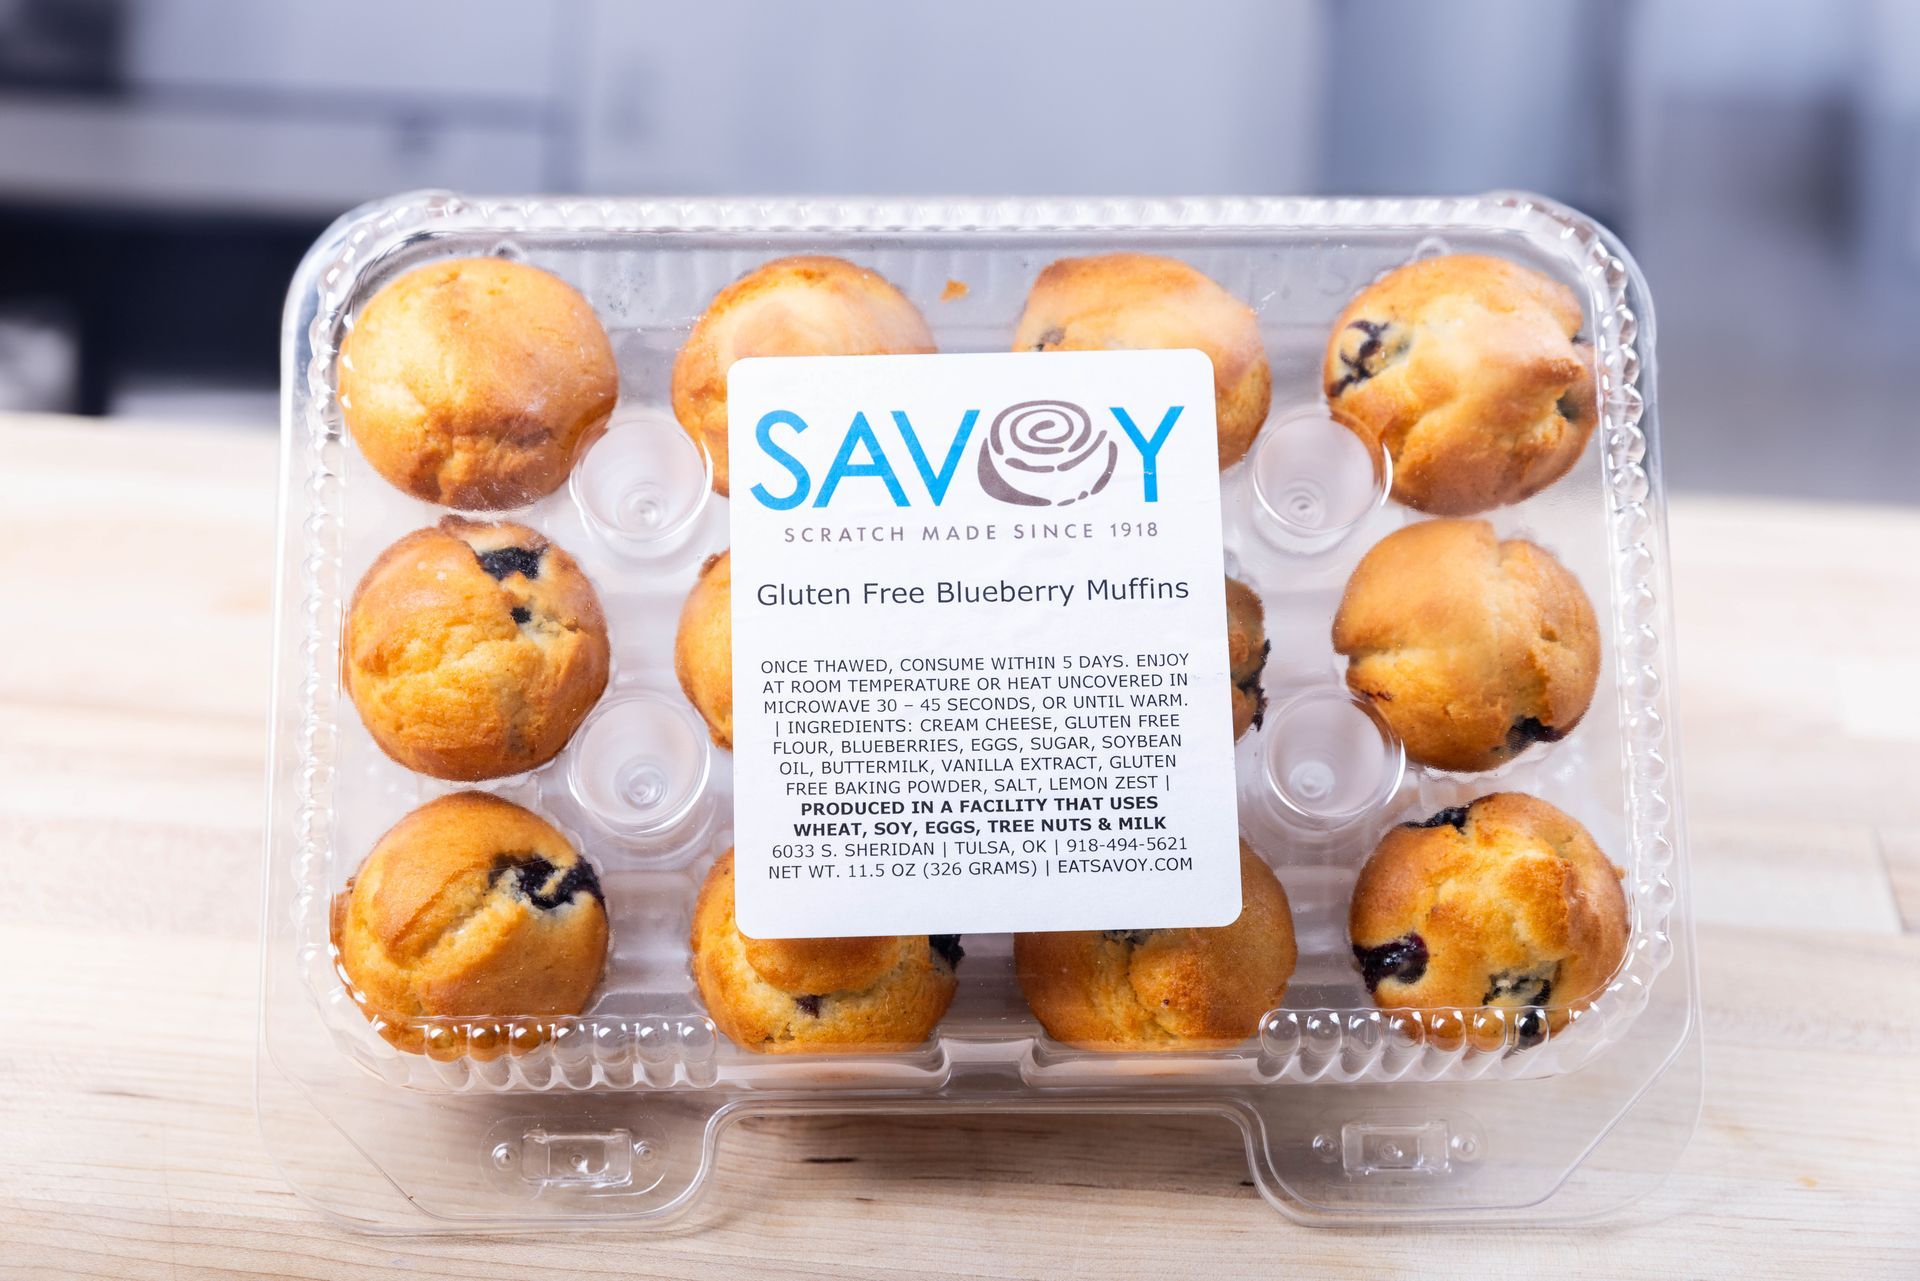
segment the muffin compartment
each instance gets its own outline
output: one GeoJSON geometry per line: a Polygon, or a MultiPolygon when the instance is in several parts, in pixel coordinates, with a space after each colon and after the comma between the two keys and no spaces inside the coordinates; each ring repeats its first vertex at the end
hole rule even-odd
{"type": "Polygon", "coordinates": [[[703,724],[680,701],[642,689],[604,702],[582,726],[569,757],[566,794],[584,813],[638,859],[670,860],[703,850],[717,821],[717,797],[711,785],[713,765],[703,724]]]}
{"type": "Polygon", "coordinates": [[[1270,420],[1257,438],[1244,470],[1254,506],[1249,515],[1255,531],[1264,541],[1280,551],[1300,556],[1318,555],[1333,550],[1384,504],[1391,486],[1392,459],[1378,441],[1353,432],[1333,419],[1324,406],[1310,406],[1287,411],[1270,420]]]}
{"type": "Polygon", "coordinates": [[[607,432],[589,448],[570,476],[570,493],[589,531],[613,556],[635,560],[657,560],[680,551],[698,532],[711,495],[712,461],[698,443],[679,429],[667,413],[645,408],[618,414],[607,432]]]}
{"type": "Polygon", "coordinates": [[[1406,765],[1404,748],[1368,702],[1334,686],[1309,686],[1269,710],[1256,747],[1257,763],[1246,783],[1242,801],[1284,829],[1330,830],[1343,827],[1376,813],[1399,790],[1406,765]]]}

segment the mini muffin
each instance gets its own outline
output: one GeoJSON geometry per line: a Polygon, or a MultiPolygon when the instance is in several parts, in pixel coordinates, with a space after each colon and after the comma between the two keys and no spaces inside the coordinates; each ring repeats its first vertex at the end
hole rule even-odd
{"type": "Polygon", "coordinates": [[[1259,597],[1245,584],[1229,576],[1226,580],[1228,653],[1232,686],[1232,714],[1235,739],[1240,737],[1261,721],[1266,701],[1260,684],[1262,670],[1271,647],[1264,631],[1264,612],[1259,597]]]}
{"type": "Polygon", "coordinates": [[[735,917],[735,873],[732,849],[712,865],[694,909],[691,939],[693,976],[716,1027],[744,1050],[774,1054],[904,1050],[923,1044],[947,1009],[956,991],[955,967],[963,955],[956,936],[897,936],[772,940],[749,939],[739,932],[735,917]]]}
{"type": "Polygon", "coordinates": [[[1474,771],[1495,768],[1538,741],[1555,742],[1576,727],[1592,700],[1600,667],[1599,633],[1592,605],[1576,579],[1549,554],[1526,540],[1498,541],[1487,521],[1434,519],[1405,526],[1370,549],[1351,575],[1333,624],[1333,648],[1348,659],[1347,684],[1367,699],[1404,742],[1410,760],[1443,770],[1474,771]]]}
{"type": "Polygon", "coordinates": [[[729,494],[727,375],[735,360],[751,357],[873,355],[934,352],[934,341],[919,310],[879,274],[832,256],[804,255],[769,261],[717,293],[677,356],[672,377],[673,408],[680,425],[708,451],[713,463],[715,491],[729,494]]]}
{"type": "Polygon", "coordinates": [[[481,523],[451,515],[394,543],[367,569],[350,602],[344,648],[346,688],[374,740],[398,763],[433,777],[469,781],[515,774],[544,764],[561,750],[605,688],[610,667],[606,622],[593,587],[570,556],[531,528],[508,522],[481,523]]]}
{"type": "Polygon", "coordinates": [[[508,1049],[530,1049],[548,1037],[548,1029],[526,1023],[502,1029],[502,1021],[553,1019],[582,1013],[604,971],[609,924],[596,872],[552,825],[524,808],[486,793],[464,792],[440,797],[411,812],[380,839],[331,908],[331,937],[339,970],[364,1012],[385,1038],[403,1050],[445,1058],[465,1053],[489,1059],[508,1049]],[[425,1017],[464,1021],[423,1027],[416,1021],[425,1017]]]}
{"type": "Polygon", "coordinates": [[[733,706],[731,647],[731,591],[730,552],[724,551],[707,559],[680,615],[674,650],[675,670],[687,698],[706,720],[713,743],[726,750],[732,750],[733,706]]]}
{"type": "Polygon", "coordinates": [[[1270,372],[1252,309],[1198,270],[1178,260],[1137,253],[1057,260],[1040,273],[1031,290],[1012,343],[1015,351],[1198,349],[1213,363],[1220,466],[1224,469],[1243,457],[1268,414],[1271,387],[1270,372]]]}
{"type": "Polygon", "coordinates": [[[1368,441],[1383,443],[1393,460],[1393,498],[1436,515],[1467,515],[1525,499],[1564,476],[1585,448],[1597,420],[1591,349],[1579,339],[1583,312],[1572,290],[1546,276],[1496,257],[1450,255],[1420,260],[1392,271],[1358,294],[1336,320],[1324,361],[1325,390],[1335,417],[1368,441]]]}
{"type": "Polygon", "coordinates": [[[1629,932],[1628,908],[1620,884],[1622,872],[1606,859],[1580,824],[1544,800],[1517,793],[1497,793],[1390,830],[1359,873],[1350,909],[1350,938],[1366,986],[1379,1007],[1420,1013],[1419,1024],[1440,1040],[1457,1042],[1464,1030],[1479,1048],[1497,1048],[1509,1039],[1527,1046],[1562,1028],[1602,990],[1624,959],[1629,932]]]}
{"type": "Polygon", "coordinates": [[[562,485],[579,453],[606,424],[618,397],[618,373],[610,341],[585,297],[557,277],[521,263],[490,257],[447,260],[410,271],[383,287],[360,311],[341,346],[338,385],[341,409],[354,442],[377,471],[396,487],[427,501],[465,510],[498,510],[528,504],[562,485]]]}
{"type": "Polygon", "coordinates": [[[1185,1051],[1224,1048],[1255,1035],[1262,1016],[1282,1003],[1297,957],[1291,912],[1285,892],[1269,868],[1242,842],[1240,847],[1243,905],[1239,918],[1224,927],[1031,933],[1016,934],[1014,954],[1017,975],[1030,1008],[1051,1037],[1079,1048],[1104,1051],[1185,1051]]]}

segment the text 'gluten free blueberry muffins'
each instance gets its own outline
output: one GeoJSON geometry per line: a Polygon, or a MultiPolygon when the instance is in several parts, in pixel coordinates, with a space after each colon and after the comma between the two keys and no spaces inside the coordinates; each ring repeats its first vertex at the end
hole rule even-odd
{"type": "MultiPolygon", "coordinates": [[[[714,745],[731,752],[733,744],[732,587],[730,553],[724,550],[703,562],[694,586],[683,603],[674,643],[674,668],[684,694],[707,723],[714,745]]],[[[1264,624],[1264,609],[1257,595],[1244,583],[1230,577],[1226,579],[1227,632],[1233,732],[1237,740],[1259,723],[1267,703],[1260,678],[1271,649],[1264,624]]]]}

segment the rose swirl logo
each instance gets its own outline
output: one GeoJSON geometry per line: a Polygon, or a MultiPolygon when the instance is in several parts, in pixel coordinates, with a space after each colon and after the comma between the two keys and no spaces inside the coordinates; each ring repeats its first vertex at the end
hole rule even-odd
{"type": "Polygon", "coordinates": [[[978,479],[985,494],[1001,502],[1026,506],[1066,506],[1098,493],[1112,480],[1119,451],[1104,428],[1096,429],[1086,409],[1071,402],[1041,400],[1011,405],[995,418],[978,457],[978,479]]]}

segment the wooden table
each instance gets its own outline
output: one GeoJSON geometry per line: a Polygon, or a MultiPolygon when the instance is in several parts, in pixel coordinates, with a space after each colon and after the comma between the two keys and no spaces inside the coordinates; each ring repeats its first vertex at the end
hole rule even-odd
{"type": "Polygon", "coordinates": [[[1702,1125],[1677,1175],[1619,1221],[1575,1231],[1333,1232],[1296,1228],[1256,1198],[1227,1128],[1173,1119],[775,1120],[734,1130],[712,1195],[727,1203],[715,1229],[698,1235],[583,1234],[540,1239],[364,1238],[326,1223],[289,1192],[265,1154],[251,1114],[276,442],[263,433],[0,419],[0,875],[0,1276],[523,1276],[528,1268],[658,1276],[1057,1276],[1505,1274],[1540,1276],[1920,1277],[1920,512],[1685,497],[1673,503],[1684,734],[1710,1082],[1702,1125]]]}

